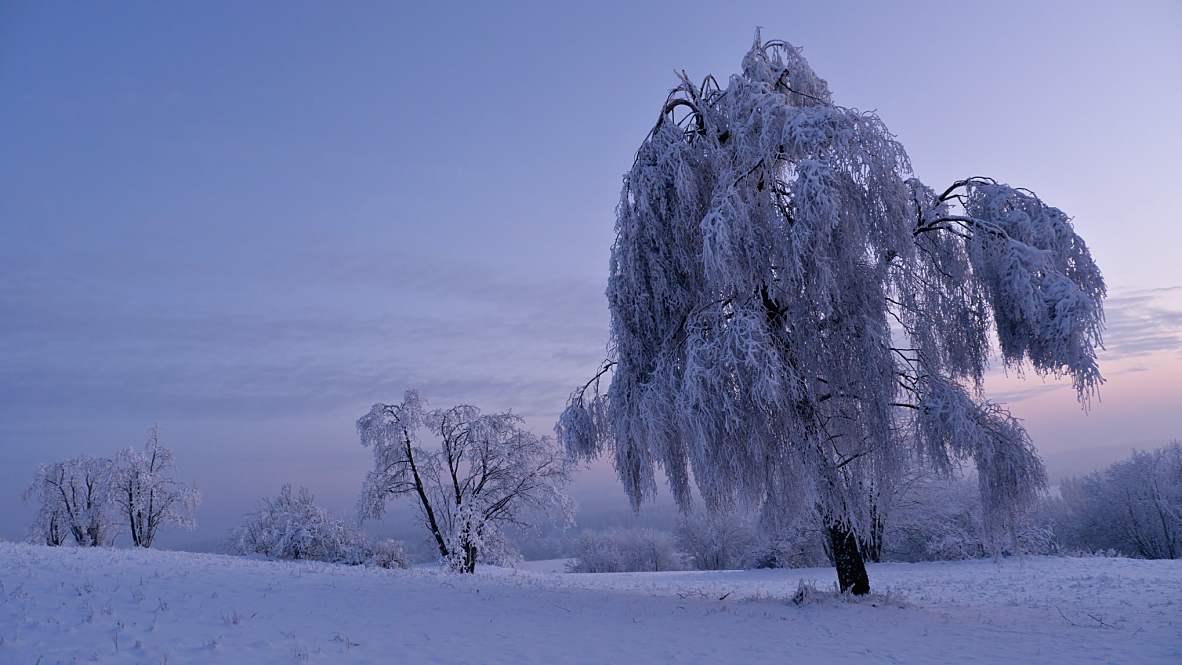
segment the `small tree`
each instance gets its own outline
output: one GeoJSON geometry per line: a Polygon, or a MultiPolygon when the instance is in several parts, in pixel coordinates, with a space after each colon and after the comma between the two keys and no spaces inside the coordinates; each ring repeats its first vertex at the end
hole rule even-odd
{"type": "Polygon", "coordinates": [[[381,518],[389,498],[410,494],[416,498],[423,522],[437,546],[441,560],[460,572],[473,572],[478,560],[499,564],[515,557],[502,529],[509,524],[527,525],[526,512],[559,513],[569,522],[575,504],[561,491],[569,481],[572,463],[549,437],[539,437],[519,427],[521,419],[511,413],[482,415],[476,407],[466,405],[428,411],[419,391],[408,390],[401,405],[376,404],[357,424],[363,446],[373,446],[375,468],[367,474],[357,509],[361,519],[381,518]],[[419,445],[418,435],[424,429],[439,440],[438,448],[428,449],[419,445]]]}
{"type": "Polygon", "coordinates": [[[115,460],[115,479],[113,495],[120,515],[128,525],[134,546],[150,548],[160,526],[173,525],[192,530],[197,525],[190,513],[200,504],[201,496],[198,490],[168,476],[168,472],[176,470],[172,451],[158,444],[158,427],[153,425],[143,453],[130,448],[120,451],[115,460]]]}
{"type": "Polygon", "coordinates": [[[78,546],[103,546],[111,544],[116,532],[112,499],[113,485],[113,466],[111,460],[84,455],[47,465],[40,465],[33,482],[23,495],[25,502],[34,497],[41,503],[36,520],[30,528],[30,538],[55,547],[64,544],[70,535],[78,546]]]}
{"type": "Polygon", "coordinates": [[[907,154],[876,115],[834,105],[828,87],[793,46],[777,41],[763,43],[757,33],[754,45],[725,89],[711,76],[698,87],[683,74],[625,176],[606,291],[611,318],[609,358],[596,378],[574,393],[555,430],[569,451],[587,460],[611,449],[620,478],[635,510],[656,492],[655,468],[662,467],[677,503],[689,508],[692,477],[710,508],[738,504],[756,511],[769,531],[814,508],[823,518],[842,590],[870,591],[859,541],[872,543],[872,495],[886,493],[912,459],[947,474],[962,459],[976,463],[986,529],[992,534],[1008,533],[1045,484],[1045,471],[1024,429],[1005,409],[980,397],[993,329],[1006,367],[1032,366],[1039,375],[1070,376],[1084,405],[1102,381],[1096,364],[1105,289],[1099,270],[1065,214],[1030,193],[986,178],[965,178],[938,193],[911,176],[907,154]],[[611,372],[610,388],[600,394],[599,379],[611,372]]]}

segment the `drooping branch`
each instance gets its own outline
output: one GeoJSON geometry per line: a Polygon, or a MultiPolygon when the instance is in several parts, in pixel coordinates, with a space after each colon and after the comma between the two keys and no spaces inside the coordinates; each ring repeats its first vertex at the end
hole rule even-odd
{"type": "Polygon", "coordinates": [[[804,511],[819,510],[844,548],[879,518],[864,488],[888,486],[915,462],[941,467],[970,458],[979,468],[992,524],[1012,526],[1039,486],[1042,467],[1019,424],[1005,410],[982,399],[979,391],[995,333],[1007,366],[1028,362],[1041,374],[1069,374],[1084,400],[1102,380],[1094,362],[1102,323],[1103,280],[1067,217],[1029,192],[979,177],[962,180],[938,194],[912,177],[906,153],[876,115],[839,107],[797,49],[783,42],[761,42],[759,34],[727,88],[694,86],[684,73],[639,149],[620,196],[607,292],[611,316],[609,363],[571,396],[555,430],[568,452],[587,460],[609,451],[634,509],[656,492],[655,468],[662,468],[678,503],[688,509],[692,480],[710,507],[740,502],[762,511],[766,523],[782,524],[804,511]],[[598,388],[609,367],[613,371],[606,394],[598,388]],[[971,399],[961,383],[979,389],[971,399]]]}

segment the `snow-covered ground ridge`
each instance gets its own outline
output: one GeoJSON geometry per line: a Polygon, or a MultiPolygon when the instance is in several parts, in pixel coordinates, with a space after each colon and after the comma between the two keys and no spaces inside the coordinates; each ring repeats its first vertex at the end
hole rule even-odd
{"type": "Polygon", "coordinates": [[[517,570],[483,567],[475,575],[459,576],[433,569],[389,570],[163,551],[58,548],[0,542],[0,663],[268,663],[315,662],[400,663],[761,663],[800,659],[804,662],[971,663],[1182,663],[1182,561],[1055,557],[869,566],[875,596],[855,603],[828,596],[802,607],[789,602],[803,580],[821,590],[832,587],[836,576],[828,569],[600,574],[560,574],[561,562],[530,563],[517,570]]]}

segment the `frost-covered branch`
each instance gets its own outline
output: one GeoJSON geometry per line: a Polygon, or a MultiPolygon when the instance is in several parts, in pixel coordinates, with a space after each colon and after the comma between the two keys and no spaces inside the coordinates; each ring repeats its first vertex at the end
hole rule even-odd
{"type": "Polygon", "coordinates": [[[366,477],[357,511],[364,518],[381,518],[387,499],[414,493],[425,525],[438,545],[441,559],[457,570],[472,572],[477,561],[510,562],[516,556],[502,532],[506,524],[528,525],[527,515],[558,513],[569,522],[575,505],[563,492],[574,464],[549,437],[538,437],[520,427],[521,419],[512,413],[481,414],[478,408],[466,405],[426,411],[426,403],[416,390],[408,390],[401,405],[377,404],[357,422],[362,444],[374,448],[375,467],[366,477]],[[418,446],[419,433],[425,431],[439,441],[437,449],[418,446]]]}
{"type": "Polygon", "coordinates": [[[111,544],[117,532],[117,518],[112,500],[114,489],[114,469],[112,460],[84,455],[47,465],[40,465],[33,482],[23,495],[24,500],[36,499],[40,504],[36,520],[30,528],[30,539],[53,546],[64,545],[69,537],[79,546],[103,546],[111,544]]]}
{"type": "Polygon", "coordinates": [[[301,487],[298,494],[294,496],[290,484],[282,486],[278,497],[263,499],[257,509],[247,514],[232,532],[227,548],[231,553],[243,555],[256,554],[282,559],[323,561],[356,565],[362,564],[388,568],[409,566],[402,544],[388,540],[381,542],[370,539],[357,526],[335,516],[314,504],[314,497],[307,487],[301,487]]]}
{"type": "Polygon", "coordinates": [[[989,528],[1005,532],[1045,481],[1040,462],[1019,423],[1000,407],[969,395],[963,384],[980,389],[995,334],[1007,367],[1031,366],[1041,375],[1070,376],[1085,407],[1102,380],[1095,361],[1103,324],[1104,282],[1067,216],[1026,191],[982,177],[958,181],[939,195],[911,176],[908,155],[876,115],[834,105],[827,87],[795,48],[784,42],[762,42],[759,35],[728,86],[695,86],[683,72],[623,182],[607,286],[611,321],[608,364],[571,398],[555,429],[563,446],[581,460],[609,453],[634,508],[655,494],[660,466],[679,505],[689,509],[691,477],[708,506],[760,510],[765,523],[782,522],[804,511],[819,510],[829,531],[843,586],[860,575],[856,543],[873,521],[869,488],[889,488],[916,458],[943,468],[963,460],[976,463],[989,528]],[[599,380],[611,366],[610,386],[600,393],[599,380]]]}
{"type": "Polygon", "coordinates": [[[119,452],[115,460],[114,498],[120,515],[127,522],[134,546],[149,548],[161,526],[178,526],[190,530],[197,526],[191,514],[201,503],[200,491],[169,476],[169,472],[176,471],[172,450],[159,445],[159,429],[154,424],[142,454],[131,447],[119,452]]]}

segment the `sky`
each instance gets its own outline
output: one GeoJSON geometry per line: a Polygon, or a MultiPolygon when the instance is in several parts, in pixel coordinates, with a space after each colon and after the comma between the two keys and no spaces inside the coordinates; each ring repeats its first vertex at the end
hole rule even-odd
{"type": "MultiPolygon", "coordinates": [[[[308,486],[330,510],[350,511],[371,460],[354,425],[374,402],[397,402],[414,386],[436,407],[470,402],[487,411],[514,410],[537,433],[548,433],[571,390],[591,377],[606,352],[608,313],[603,293],[621,180],[682,69],[694,80],[735,74],[756,30],[799,46],[840,105],[876,112],[906,147],[916,175],[935,188],[975,174],[1026,188],[1070,214],[1109,282],[1102,390],[1086,414],[1065,383],[992,371],[986,388],[1023,420],[1050,468],[1075,472],[1182,436],[1182,216],[1173,198],[1182,174],[1182,6],[1176,2],[936,2],[262,3],[0,3],[0,538],[21,538],[34,510],[20,500],[39,463],[142,445],[153,422],[204,499],[197,532],[164,534],[161,543],[178,548],[221,538],[238,517],[285,483],[308,486]]],[[[626,506],[609,466],[601,462],[578,475],[572,492],[587,506],[626,506]]]]}

